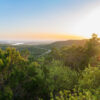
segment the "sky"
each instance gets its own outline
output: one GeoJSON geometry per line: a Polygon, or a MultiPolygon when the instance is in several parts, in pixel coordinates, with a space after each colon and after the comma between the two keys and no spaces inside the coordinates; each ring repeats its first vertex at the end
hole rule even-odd
{"type": "Polygon", "coordinates": [[[100,37],[100,0],[0,0],[0,40],[61,40],[74,39],[78,39],[89,38],[93,32],[99,35],[100,37]]]}

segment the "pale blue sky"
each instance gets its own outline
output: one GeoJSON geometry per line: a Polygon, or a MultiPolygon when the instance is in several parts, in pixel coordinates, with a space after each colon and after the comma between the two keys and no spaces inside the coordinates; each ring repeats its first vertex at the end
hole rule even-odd
{"type": "MultiPolygon", "coordinates": [[[[87,37],[93,32],[100,33],[99,24],[100,21],[98,16],[100,16],[100,4],[99,0],[0,0],[0,39],[12,39],[12,38],[16,39],[16,36],[24,39],[24,33],[25,35],[25,36],[30,35],[39,34],[44,34],[42,33],[49,34],[66,34],[82,36],[87,37]],[[91,24],[95,24],[96,25],[91,25],[91,24]],[[95,13],[95,17],[94,15],[95,13]]],[[[29,39],[27,36],[27,38],[25,37],[25,39],[29,39]]]]}

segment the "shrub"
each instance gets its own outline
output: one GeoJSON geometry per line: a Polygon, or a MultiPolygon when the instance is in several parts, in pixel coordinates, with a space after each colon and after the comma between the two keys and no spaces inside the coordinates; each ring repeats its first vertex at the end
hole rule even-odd
{"type": "MultiPolygon", "coordinates": [[[[85,91],[81,92],[79,91],[72,93],[70,91],[64,90],[65,91],[61,91],[55,96],[53,96],[52,92],[51,95],[51,99],[49,100],[99,100],[100,96],[98,93],[97,94],[93,94],[89,91],[85,91]]],[[[95,91],[97,92],[99,91],[95,91]]]]}
{"type": "Polygon", "coordinates": [[[12,100],[13,98],[13,93],[10,87],[6,86],[6,88],[5,86],[2,92],[0,89],[0,100],[12,100]]]}
{"type": "Polygon", "coordinates": [[[47,82],[50,84],[48,84],[51,89],[52,86],[52,90],[50,90],[53,91],[53,90],[56,91],[62,90],[65,89],[71,89],[69,90],[73,89],[76,84],[77,84],[78,80],[78,73],[76,71],[72,70],[68,67],[67,66],[63,66],[63,64],[59,61],[53,61],[48,67],[48,75],[45,76],[49,76],[47,78],[47,82]]]}
{"type": "Polygon", "coordinates": [[[89,67],[87,68],[83,71],[81,79],[79,80],[79,84],[82,89],[96,89],[100,87],[100,68],[98,67],[89,67]]]}

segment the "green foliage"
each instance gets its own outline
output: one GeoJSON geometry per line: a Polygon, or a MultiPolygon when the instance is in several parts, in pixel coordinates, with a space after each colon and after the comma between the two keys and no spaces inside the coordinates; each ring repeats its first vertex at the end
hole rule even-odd
{"type": "Polygon", "coordinates": [[[75,71],[73,71],[69,68],[63,65],[62,64],[61,62],[57,61],[52,61],[50,65],[48,66],[47,67],[47,73],[46,77],[47,75],[46,81],[52,86],[50,87],[49,85],[49,88],[53,91],[57,91],[65,89],[73,89],[73,87],[77,84],[78,80],[78,73],[75,71]]]}
{"type": "Polygon", "coordinates": [[[100,68],[98,67],[90,67],[88,68],[87,68],[83,71],[81,79],[79,80],[79,84],[82,89],[96,89],[100,88],[100,68]]]}
{"type": "Polygon", "coordinates": [[[38,62],[36,62],[36,61],[31,64],[35,67],[39,67],[40,66],[38,62]]]}
{"type": "Polygon", "coordinates": [[[2,67],[4,64],[1,58],[0,60],[0,66],[2,67]]]}
{"type": "Polygon", "coordinates": [[[32,46],[28,46],[16,47],[18,49],[12,48],[8,48],[4,50],[0,50],[0,100],[99,100],[100,96],[100,66],[99,68],[100,62],[100,53],[99,55],[100,49],[99,45],[100,47],[99,39],[96,34],[93,34],[92,38],[88,40],[86,44],[81,46],[76,46],[74,45],[67,47],[66,46],[59,49],[55,48],[52,49],[52,51],[44,56],[42,55],[41,57],[41,52],[43,53],[48,50],[43,48],[39,49],[39,47],[35,48],[36,52],[36,56],[33,52],[34,52],[34,48],[32,46]],[[86,66],[91,65],[90,68],[86,66]],[[31,51],[30,54],[27,50],[31,51]]]}
{"type": "Polygon", "coordinates": [[[66,46],[59,49],[54,48],[50,54],[49,55],[47,59],[47,61],[52,61],[53,59],[62,61],[66,66],[68,66],[73,69],[77,71],[84,70],[87,65],[88,67],[88,64],[97,66],[99,62],[100,60],[98,61],[98,57],[99,59],[100,57],[100,46],[99,48],[100,44],[99,39],[96,34],[93,34],[91,39],[87,40],[86,44],[83,46],[78,46],[74,45],[68,46],[66,48],[66,46]]]}
{"type": "Polygon", "coordinates": [[[29,51],[26,49],[21,51],[21,56],[23,56],[26,60],[29,56],[29,51]]]}
{"type": "Polygon", "coordinates": [[[62,60],[64,61],[65,65],[69,66],[69,67],[78,71],[81,70],[83,70],[87,64],[88,63],[86,59],[86,55],[84,51],[84,48],[82,47],[72,46],[67,48],[63,48],[61,49],[62,55],[62,60]]]}
{"type": "Polygon", "coordinates": [[[53,96],[52,92],[51,95],[51,99],[49,100],[99,100],[100,96],[100,94],[96,93],[97,92],[99,91],[95,91],[95,94],[93,94],[89,91],[85,90],[82,92],[78,91],[74,91],[72,94],[71,91],[67,90],[63,90],[65,91],[61,91],[55,96],[53,96]]]}
{"type": "Polygon", "coordinates": [[[12,100],[13,98],[13,93],[10,87],[6,86],[1,92],[0,90],[0,100],[12,100]]]}

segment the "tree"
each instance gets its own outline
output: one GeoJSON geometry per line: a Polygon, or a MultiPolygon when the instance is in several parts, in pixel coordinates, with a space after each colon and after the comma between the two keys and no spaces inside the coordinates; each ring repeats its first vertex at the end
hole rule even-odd
{"type": "Polygon", "coordinates": [[[74,88],[73,87],[77,84],[78,80],[78,73],[77,72],[72,70],[68,67],[64,66],[60,61],[55,61],[55,60],[51,62],[52,63],[46,66],[47,71],[45,71],[44,75],[46,75],[45,82],[47,82],[47,87],[49,90],[50,91],[54,92],[58,92],[59,90],[70,89],[70,90],[74,88]]]}
{"type": "Polygon", "coordinates": [[[100,89],[100,68],[98,67],[92,67],[90,66],[83,71],[81,79],[79,81],[79,85],[81,89],[90,89],[88,90],[92,89],[90,90],[95,89],[100,89]]]}
{"type": "Polygon", "coordinates": [[[21,51],[21,56],[25,58],[23,59],[28,59],[30,53],[29,52],[27,49],[21,51]]]}
{"type": "Polygon", "coordinates": [[[99,48],[100,44],[100,41],[99,43],[100,38],[98,38],[98,36],[94,33],[93,32],[92,38],[86,43],[85,47],[85,51],[86,57],[85,57],[88,62],[88,64],[91,64],[95,66],[96,64],[97,66],[98,61],[97,63],[97,59],[100,55],[100,46],[99,48]]]}
{"type": "Polygon", "coordinates": [[[79,70],[83,70],[86,64],[85,56],[84,47],[78,46],[79,47],[75,46],[69,46],[71,47],[66,47],[66,50],[65,48],[60,50],[63,50],[61,51],[62,53],[62,57],[61,55],[62,60],[67,67],[68,65],[71,69],[79,71],[79,70]]]}
{"type": "MultiPolygon", "coordinates": [[[[3,51],[1,49],[0,51],[0,55],[3,55],[1,56],[0,57],[0,87],[1,85],[0,90],[0,92],[3,93],[1,97],[2,98],[2,97],[6,99],[2,99],[4,100],[12,100],[12,97],[16,97],[14,96],[18,93],[17,92],[13,92],[18,88],[19,84],[21,84],[21,80],[19,80],[25,77],[23,75],[22,77],[22,72],[26,73],[23,71],[25,71],[25,67],[27,63],[27,62],[20,54],[15,48],[7,48],[7,49],[3,51]],[[20,73],[17,72],[20,71],[20,73]]],[[[20,91],[22,90],[17,90],[20,91]]]]}

